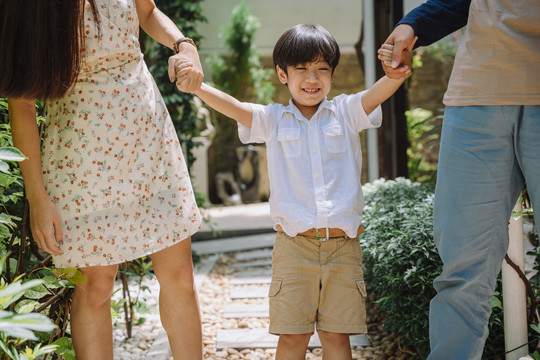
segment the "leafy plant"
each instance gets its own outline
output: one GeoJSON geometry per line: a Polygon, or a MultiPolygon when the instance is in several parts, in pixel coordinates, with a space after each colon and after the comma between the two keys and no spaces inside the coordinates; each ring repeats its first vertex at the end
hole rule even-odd
{"type": "MultiPolygon", "coordinates": [[[[407,179],[399,178],[395,180],[377,180],[364,186],[365,204],[363,216],[367,226],[365,232],[359,237],[363,251],[364,275],[369,288],[377,297],[381,310],[386,314],[385,327],[403,336],[416,351],[418,359],[425,359],[429,352],[429,304],[435,293],[432,285],[433,281],[442,271],[442,265],[433,240],[433,210],[434,188],[433,184],[422,184],[413,182],[407,179]]],[[[489,335],[486,341],[483,358],[492,359],[494,354],[504,353],[502,309],[502,298],[499,284],[492,302],[492,313],[488,324],[489,335]]]]}
{"type": "MultiPolygon", "coordinates": [[[[3,277],[0,280],[0,356],[18,360],[18,359],[31,360],[45,354],[53,352],[57,347],[53,345],[42,346],[39,342],[32,348],[27,345],[29,340],[39,340],[34,332],[45,332],[49,333],[57,327],[48,317],[42,314],[32,312],[38,303],[34,301],[25,303],[19,302],[20,306],[17,307],[15,311],[11,311],[18,300],[29,295],[30,291],[43,284],[42,280],[32,280],[24,281],[19,277],[15,278],[11,283],[7,283],[3,277]]],[[[0,273],[4,272],[5,265],[8,255],[5,255],[0,261],[0,273]]]]}
{"type": "MultiPolygon", "coordinates": [[[[212,72],[213,82],[217,88],[240,100],[266,104],[270,102],[275,90],[270,81],[273,71],[268,69],[264,69],[260,62],[254,41],[256,33],[260,25],[259,20],[251,14],[244,0],[243,1],[233,9],[230,24],[222,29],[224,44],[228,50],[226,56],[215,55],[210,58],[209,62],[212,72]]],[[[217,133],[213,143],[216,155],[216,172],[231,171],[235,163],[234,154],[234,148],[240,144],[236,132],[237,126],[235,122],[217,112],[213,111],[217,133]]]]}
{"type": "Polygon", "coordinates": [[[419,108],[415,108],[405,112],[407,120],[408,138],[410,146],[407,150],[408,160],[408,169],[409,177],[412,181],[423,182],[434,182],[437,168],[440,139],[442,124],[442,114],[434,115],[432,111],[419,108]]]}
{"type": "Polygon", "coordinates": [[[402,335],[416,348],[418,353],[424,357],[429,346],[428,323],[429,302],[435,294],[432,284],[434,278],[441,273],[441,264],[432,238],[433,224],[432,216],[433,196],[433,187],[412,182],[402,178],[392,181],[376,181],[365,186],[365,204],[363,216],[368,226],[360,238],[363,254],[363,260],[368,288],[376,294],[382,310],[387,316],[385,326],[402,335]]]}

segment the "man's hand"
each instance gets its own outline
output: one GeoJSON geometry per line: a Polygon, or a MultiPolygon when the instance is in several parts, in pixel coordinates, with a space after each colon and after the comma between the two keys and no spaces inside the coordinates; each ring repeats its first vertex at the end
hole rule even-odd
{"type": "Polygon", "coordinates": [[[410,57],[415,43],[418,38],[415,36],[413,28],[409,25],[405,24],[401,24],[397,26],[386,40],[381,49],[384,49],[385,44],[388,45],[393,45],[391,61],[385,60],[383,67],[387,76],[391,78],[402,78],[408,75],[411,70],[411,64],[410,57]]]}

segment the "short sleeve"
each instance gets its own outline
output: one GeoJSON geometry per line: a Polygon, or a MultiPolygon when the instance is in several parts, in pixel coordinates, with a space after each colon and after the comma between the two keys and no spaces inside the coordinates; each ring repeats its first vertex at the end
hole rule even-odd
{"type": "Polygon", "coordinates": [[[245,144],[250,143],[263,143],[267,140],[272,124],[272,115],[275,110],[273,105],[250,104],[252,108],[253,117],[252,118],[252,124],[251,128],[238,123],[238,133],[240,141],[245,144]]]}
{"type": "Polygon", "coordinates": [[[365,91],[350,95],[340,95],[334,99],[345,116],[344,117],[349,126],[357,133],[369,128],[379,128],[382,122],[382,110],[380,105],[372,112],[368,116],[366,113],[362,105],[361,99],[365,91]]]}

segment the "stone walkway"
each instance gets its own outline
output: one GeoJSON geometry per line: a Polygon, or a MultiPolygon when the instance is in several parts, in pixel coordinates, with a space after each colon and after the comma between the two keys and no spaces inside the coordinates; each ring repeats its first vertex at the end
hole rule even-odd
{"type": "MultiPolygon", "coordinates": [[[[195,269],[195,277],[202,312],[203,330],[204,359],[227,360],[245,359],[250,360],[274,360],[277,337],[268,333],[268,289],[271,278],[271,251],[276,233],[268,232],[255,235],[226,238],[215,240],[193,242],[192,248],[202,259],[195,269]]],[[[147,289],[139,295],[149,308],[151,313],[140,315],[145,318],[145,322],[133,327],[133,337],[126,340],[123,318],[119,318],[114,332],[115,360],[172,360],[167,338],[162,328],[157,310],[157,297],[159,287],[155,279],[144,279],[143,286],[147,289]]],[[[413,358],[415,353],[401,345],[399,337],[386,333],[382,326],[385,316],[378,311],[378,307],[371,295],[368,295],[367,307],[368,311],[368,335],[351,337],[353,359],[374,360],[404,360],[413,358]]],[[[306,359],[322,359],[322,350],[316,335],[312,337],[306,359]]],[[[112,298],[117,301],[121,299],[121,287],[118,283],[116,288],[120,290],[112,298]]],[[[130,286],[133,291],[139,287],[130,286]]]]}
{"type": "MultiPolygon", "coordinates": [[[[195,275],[202,315],[204,359],[225,360],[270,360],[274,359],[278,337],[268,333],[268,289],[271,277],[271,251],[275,237],[267,203],[236,207],[210,209],[211,227],[205,224],[192,243],[193,251],[202,258],[195,268],[195,275]],[[245,236],[246,232],[254,234],[245,236]]],[[[144,279],[143,286],[147,289],[139,295],[149,307],[150,313],[140,315],[145,319],[144,323],[133,327],[133,337],[126,340],[124,319],[119,318],[114,331],[115,360],[172,360],[167,338],[160,321],[157,308],[158,285],[155,279],[144,279]]],[[[399,360],[412,359],[413,353],[401,344],[399,338],[384,331],[382,326],[383,318],[372,298],[368,295],[368,336],[352,336],[351,341],[354,359],[373,360],[399,360]]],[[[322,359],[322,351],[318,337],[313,335],[305,359],[322,359]]],[[[121,290],[112,297],[118,301],[122,298],[121,290]]],[[[116,289],[122,289],[118,282],[116,289]]],[[[133,291],[139,287],[130,286],[133,291]]]]}
{"type": "MultiPolygon", "coordinates": [[[[193,242],[194,251],[202,257],[195,270],[203,323],[203,335],[204,359],[227,360],[245,359],[250,360],[274,360],[278,336],[268,334],[268,288],[271,277],[271,249],[275,235],[271,233],[263,235],[248,236],[212,241],[193,242]]],[[[157,314],[157,296],[159,288],[155,280],[145,280],[143,285],[149,288],[141,295],[152,309],[152,313],[143,315],[146,319],[145,323],[134,327],[134,336],[126,341],[122,318],[118,322],[119,327],[115,332],[115,360],[172,360],[168,343],[157,314]]],[[[401,346],[398,338],[385,332],[382,327],[382,318],[372,300],[368,298],[368,336],[351,336],[353,359],[374,360],[403,360],[412,358],[411,351],[401,346]]],[[[318,337],[313,335],[305,359],[322,360],[322,351],[318,337]]],[[[115,296],[122,296],[118,292],[115,296]]]]}

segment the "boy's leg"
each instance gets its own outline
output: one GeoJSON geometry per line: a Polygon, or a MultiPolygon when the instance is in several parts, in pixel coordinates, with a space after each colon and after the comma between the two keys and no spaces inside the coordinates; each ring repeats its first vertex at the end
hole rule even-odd
{"type": "Polygon", "coordinates": [[[323,358],[326,360],[352,360],[352,355],[350,343],[349,334],[328,332],[323,330],[318,330],[318,332],[322,347],[323,351],[323,358]]]}
{"type": "Polygon", "coordinates": [[[304,334],[280,334],[276,354],[276,360],[304,360],[306,352],[312,333],[308,333],[304,334]]]}

